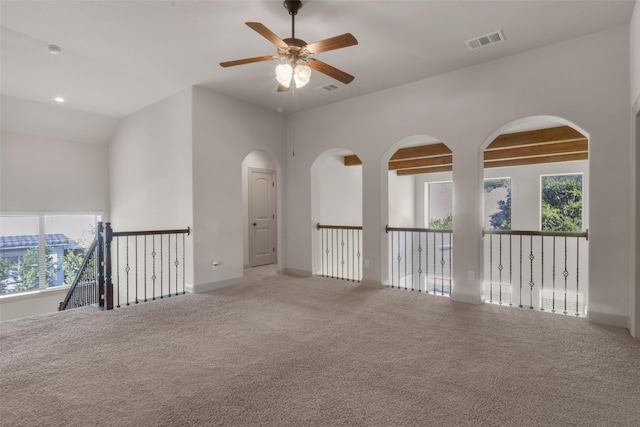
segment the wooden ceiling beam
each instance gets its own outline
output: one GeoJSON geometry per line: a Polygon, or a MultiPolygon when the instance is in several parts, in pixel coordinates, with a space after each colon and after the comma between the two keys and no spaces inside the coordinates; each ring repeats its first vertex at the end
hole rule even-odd
{"type": "Polygon", "coordinates": [[[447,172],[452,171],[452,165],[442,165],[444,166],[426,167],[422,168],[408,169],[396,170],[397,176],[402,176],[420,174],[440,172],[447,172]]]}
{"type": "Polygon", "coordinates": [[[532,157],[537,157],[543,155],[553,155],[577,153],[588,153],[588,141],[585,139],[568,142],[553,143],[528,146],[490,151],[485,151],[484,156],[485,161],[504,159],[514,159],[532,157]]]}
{"type": "Polygon", "coordinates": [[[484,167],[488,168],[515,166],[519,166],[535,164],[549,163],[584,160],[588,160],[588,153],[573,153],[571,154],[549,155],[516,159],[512,159],[489,161],[484,161],[484,167]]]}
{"type": "MultiPolygon", "coordinates": [[[[500,135],[486,148],[484,155],[484,167],[489,168],[583,160],[588,160],[588,141],[585,136],[569,126],[558,126],[558,127],[500,135]]],[[[452,151],[443,143],[426,145],[399,149],[391,158],[388,165],[388,170],[395,170],[398,175],[410,175],[439,172],[452,171],[452,151]]],[[[362,161],[355,155],[344,156],[344,166],[362,165],[362,161]]]]}
{"type": "Polygon", "coordinates": [[[437,144],[432,144],[414,147],[409,147],[400,149],[391,157],[390,162],[422,158],[436,157],[444,155],[452,154],[452,151],[443,143],[435,143],[437,144]]]}
{"type": "Polygon", "coordinates": [[[569,126],[561,126],[557,127],[499,135],[484,151],[500,150],[501,149],[552,143],[567,142],[584,139],[586,139],[585,136],[569,126]]]}
{"type": "Polygon", "coordinates": [[[347,156],[344,156],[344,165],[347,166],[353,166],[362,165],[362,162],[357,155],[351,155],[347,156]]]}
{"type": "Polygon", "coordinates": [[[411,169],[429,167],[447,165],[452,165],[452,155],[446,155],[444,156],[435,157],[391,162],[389,162],[388,170],[394,170],[411,169]]]}

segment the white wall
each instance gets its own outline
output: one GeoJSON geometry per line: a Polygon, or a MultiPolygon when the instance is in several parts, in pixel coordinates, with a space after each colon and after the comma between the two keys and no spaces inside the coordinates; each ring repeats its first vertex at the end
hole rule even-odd
{"type": "Polygon", "coordinates": [[[243,242],[243,214],[242,162],[248,154],[257,150],[267,153],[276,167],[278,204],[278,257],[279,261],[284,232],[282,224],[287,222],[283,217],[280,200],[284,197],[281,183],[286,180],[282,166],[285,162],[284,121],[283,115],[214,93],[206,89],[193,87],[193,198],[194,284],[200,289],[208,289],[241,281],[243,274],[244,261],[243,242]],[[212,260],[220,260],[224,263],[215,272],[211,267],[212,260]]]}
{"type": "Polygon", "coordinates": [[[33,136],[48,140],[58,140],[82,143],[107,145],[112,137],[119,120],[118,118],[74,109],[61,104],[47,104],[14,97],[2,94],[1,98],[2,112],[0,116],[1,129],[6,132],[33,136]]]}
{"type": "Polygon", "coordinates": [[[631,334],[636,338],[640,338],[640,267],[638,267],[640,262],[640,227],[640,126],[637,116],[640,112],[640,2],[636,1],[632,18],[630,24],[630,64],[631,84],[630,97],[632,108],[632,127],[635,132],[635,138],[632,137],[632,145],[635,144],[632,150],[631,157],[632,168],[635,174],[635,181],[631,196],[632,203],[635,199],[635,208],[633,212],[636,221],[632,224],[633,234],[636,244],[631,249],[631,253],[635,255],[635,265],[632,265],[632,278],[635,274],[635,289],[632,284],[631,301],[634,301],[630,325],[631,334]]]}
{"type": "Polygon", "coordinates": [[[56,140],[48,138],[11,133],[2,131],[0,149],[0,211],[5,212],[109,212],[109,180],[108,175],[109,163],[108,146],[56,140]]]}
{"type": "Polygon", "coordinates": [[[416,180],[414,175],[398,176],[395,171],[388,171],[389,217],[389,227],[407,227],[411,228],[416,227],[416,205],[415,192],[416,194],[415,183],[416,180]]]}
{"type": "MultiPolygon", "coordinates": [[[[132,231],[173,229],[193,227],[192,153],[191,142],[191,88],[149,106],[123,119],[120,124],[110,145],[111,214],[109,219],[115,231],[132,231]]],[[[193,283],[192,265],[187,261],[186,276],[186,283],[193,283]]],[[[193,237],[188,237],[187,242],[186,260],[191,259],[193,237]]]]}
{"type": "MultiPolygon", "coordinates": [[[[80,212],[109,213],[109,182],[108,175],[109,163],[108,146],[51,139],[40,136],[31,136],[2,131],[0,143],[0,212],[5,213],[76,213],[80,212]]],[[[17,295],[8,295],[0,297],[0,320],[16,318],[32,315],[56,312],[68,289],[49,289],[17,295]]]]}
{"type": "MultiPolygon", "coordinates": [[[[252,168],[270,170],[276,171],[275,166],[267,154],[260,151],[254,151],[248,155],[243,161],[241,166],[242,170],[242,217],[244,222],[243,225],[243,258],[244,268],[250,267],[251,263],[250,259],[249,234],[249,193],[248,189],[249,185],[249,169],[252,168]]],[[[279,179],[276,175],[276,181],[279,179]]]]}
{"type": "MultiPolygon", "coordinates": [[[[287,161],[287,233],[296,239],[287,239],[283,262],[286,267],[302,270],[311,270],[309,170],[316,157],[338,141],[347,149],[357,153],[363,162],[363,220],[365,249],[364,258],[369,260],[370,268],[364,270],[364,281],[380,282],[382,276],[383,230],[388,218],[386,163],[392,154],[388,148],[409,135],[431,135],[447,143],[453,152],[455,248],[454,299],[479,303],[481,292],[481,280],[467,280],[467,271],[480,271],[482,259],[481,210],[482,184],[482,151],[494,132],[521,118],[545,114],[563,118],[588,131],[590,138],[591,199],[599,201],[590,211],[590,245],[591,311],[599,315],[594,320],[620,324],[629,316],[629,230],[619,226],[630,222],[629,187],[630,180],[629,153],[629,30],[625,26],[523,53],[417,82],[293,115],[288,118],[289,131],[294,123],[296,157],[287,161]],[[611,191],[611,182],[619,186],[618,191],[611,191]]],[[[293,141],[289,135],[289,149],[293,141]]]]}
{"type": "Polygon", "coordinates": [[[636,1],[630,25],[630,56],[631,94],[631,100],[632,106],[640,97],[640,2],[636,1]]]}
{"type": "Polygon", "coordinates": [[[312,224],[360,226],[362,222],[362,166],[344,166],[343,155],[327,155],[318,160],[313,167],[312,173],[316,177],[312,191],[314,195],[312,203],[314,207],[312,217],[312,224]]]}

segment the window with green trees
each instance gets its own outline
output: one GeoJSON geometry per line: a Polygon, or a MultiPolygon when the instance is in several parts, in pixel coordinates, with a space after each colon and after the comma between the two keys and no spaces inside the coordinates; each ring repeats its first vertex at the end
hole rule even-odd
{"type": "Polygon", "coordinates": [[[497,230],[511,230],[511,178],[493,178],[484,180],[485,228],[497,230]]]}
{"type": "Polygon", "coordinates": [[[541,176],[541,231],[582,232],[582,206],[583,202],[582,191],[582,174],[569,174],[565,175],[557,175],[541,176]]]}
{"type": "Polygon", "coordinates": [[[31,215],[0,215],[0,294],[14,293],[72,284],[82,265],[87,250],[94,238],[96,224],[100,219],[100,215],[88,214],[70,214],[50,215],[35,214],[31,215]]]}

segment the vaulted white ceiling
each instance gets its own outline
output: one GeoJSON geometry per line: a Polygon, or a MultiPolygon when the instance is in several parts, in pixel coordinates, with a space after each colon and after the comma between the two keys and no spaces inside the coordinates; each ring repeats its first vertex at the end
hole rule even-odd
{"type": "Polygon", "coordinates": [[[296,19],[296,36],[310,43],[350,31],[359,41],[359,45],[316,55],[322,60],[355,76],[352,84],[344,85],[317,72],[313,72],[310,84],[299,90],[277,93],[274,75],[275,60],[222,69],[220,62],[248,57],[276,54],[275,47],[244,24],[247,20],[260,22],[282,38],[291,37],[290,17],[280,1],[0,1],[1,40],[1,93],[12,97],[52,104],[54,96],[63,95],[67,101],[60,107],[115,117],[122,117],[187,87],[196,85],[273,110],[283,108],[285,112],[304,110],[444,73],[565,40],[629,23],[635,1],[420,1],[306,0],[296,19]],[[467,48],[464,41],[501,29],[507,41],[472,51],[467,48]],[[316,89],[329,83],[335,83],[341,89],[324,94],[316,89]],[[53,55],[47,51],[50,44],[61,46],[62,55],[53,55]]]}

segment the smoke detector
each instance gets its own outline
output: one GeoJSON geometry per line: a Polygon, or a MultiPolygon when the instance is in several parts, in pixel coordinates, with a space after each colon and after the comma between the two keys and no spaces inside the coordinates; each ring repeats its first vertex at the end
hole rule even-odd
{"type": "Polygon", "coordinates": [[[473,39],[468,40],[465,42],[467,46],[470,50],[473,50],[491,45],[506,40],[502,31],[503,30],[499,30],[473,39]]]}

